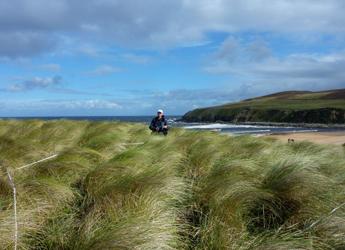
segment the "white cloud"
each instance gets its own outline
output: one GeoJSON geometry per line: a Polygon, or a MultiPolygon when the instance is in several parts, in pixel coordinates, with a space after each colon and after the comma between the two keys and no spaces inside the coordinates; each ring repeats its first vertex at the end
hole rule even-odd
{"type": "Polygon", "coordinates": [[[118,109],[122,108],[121,105],[120,105],[114,101],[102,100],[95,99],[91,100],[71,101],[64,101],[56,103],[50,103],[56,105],[61,105],[65,107],[65,108],[78,109],[118,109]]]}
{"type": "Polygon", "coordinates": [[[163,1],[151,0],[143,1],[133,0],[123,1],[97,0],[83,1],[79,0],[71,1],[65,0],[57,1],[3,0],[0,4],[0,55],[9,57],[30,56],[52,50],[61,36],[68,36],[79,41],[95,41],[113,45],[121,45],[125,47],[149,47],[154,49],[193,45],[207,41],[207,32],[241,32],[246,31],[284,33],[297,33],[301,35],[316,34],[345,34],[345,4],[343,0],[282,0],[278,1],[266,0],[201,0],[197,1],[185,0],[171,0],[163,1]]]}
{"type": "Polygon", "coordinates": [[[99,66],[95,69],[89,72],[87,72],[91,75],[101,76],[108,75],[115,73],[121,72],[124,70],[121,68],[109,65],[102,65],[100,66],[99,66]]]}
{"type": "Polygon", "coordinates": [[[232,38],[228,38],[224,42],[211,57],[213,59],[204,67],[205,71],[214,74],[225,74],[234,78],[241,82],[245,82],[253,84],[265,85],[273,91],[284,89],[328,89],[345,87],[345,52],[325,54],[293,54],[283,57],[278,57],[274,56],[268,47],[263,42],[246,44],[232,38]]]}
{"type": "Polygon", "coordinates": [[[3,103],[3,109],[12,109],[18,111],[31,111],[38,112],[42,110],[46,112],[50,110],[70,111],[74,111],[76,110],[80,111],[95,110],[117,110],[122,109],[122,106],[115,101],[111,100],[88,99],[86,100],[21,100],[17,100],[7,101],[3,103]]]}
{"type": "Polygon", "coordinates": [[[49,64],[43,64],[38,66],[38,68],[46,71],[57,72],[59,72],[61,70],[61,66],[59,64],[51,63],[49,64]]]}
{"type": "MultiPolygon", "coordinates": [[[[88,44],[85,44],[81,46],[76,50],[82,54],[92,57],[98,57],[100,56],[100,52],[99,49],[93,46],[88,44]]],[[[68,41],[71,42],[73,41],[68,41]]]]}
{"type": "MultiPolygon", "coordinates": [[[[8,58],[17,59],[23,57],[29,57],[49,51],[53,50],[57,46],[58,38],[53,34],[41,31],[13,30],[7,28],[3,29],[0,24],[0,58],[8,58]]],[[[1,16],[0,21],[1,23],[1,16]]]]}
{"type": "Polygon", "coordinates": [[[234,63],[239,64],[237,63],[254,62],[258,62],[271,57],[272,55],[271,50],[265,42],[261,40],[256,40],[249,42],[245,43],[240,40],[230,36],[223,41],[223,42],[212,56],[216,62],[221,62],[230,64],[234,63]]]}
{"type": "Polygon", "coordinates": [[[28,91],[36,89],[43,89],[53,87],[58,85],[62,82],[62,78],[59,76],[55,76],[53,77],[34,77],[30,79],[25,79],[15,83],[9,85],[4,89],[0,89],[3,91],[15,92],[19,92],[28,91]]]}
{"type": "Polygon", "coordinates": [[[127,54],[123,54],[122,57],[127,61],[134,63],[141,64],[145,64],[149,63],[152,59],[151,57],[143,55],[139,55],[131,53],[125,53],[127,54]]]}

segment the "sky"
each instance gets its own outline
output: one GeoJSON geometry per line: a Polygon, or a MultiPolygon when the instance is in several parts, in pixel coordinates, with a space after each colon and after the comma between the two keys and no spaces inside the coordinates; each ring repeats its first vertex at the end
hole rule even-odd
{"type": "Polygon", "coordinates": [[[166,114],[179,115],[196,108],[233,102],[252,97],[286,90],[321,90],[345,88],[345,1],[339,0],[128,0],[0,0],[0,116],[64,116],[149,115],[154,114],[158,108],[164,109],[166,114]]]}

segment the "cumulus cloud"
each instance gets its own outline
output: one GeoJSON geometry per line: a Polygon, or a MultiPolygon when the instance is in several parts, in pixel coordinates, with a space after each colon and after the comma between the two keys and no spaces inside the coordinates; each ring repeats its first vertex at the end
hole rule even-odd
{"type": "Polygon", "coordinates": [[[97,112],[97,115],[139,115],[137,114],[149,115],[154,114],[157,108],[163,108],[168,115],[175,115],[182,114],[190,110],[190,109],[241,100],[253,95],[253,92],[258,90],[244,85],[237,88],[219,89],[221,88],[197,89],[180,89],[168,91],[157,91],[147,90],[135,91],[135,98],[129,97],[125,97],[107,100],[101,99],[79,99],[67,100],[63,99],[41,100],[8,100],[0,104],[0,112],[3,116],[16,115],[45,115],[49,114],[50,116],[59,115],[93,115],[97,112]]]}
{"type": "Polygon", "coordinates": [[[70,109],[120,109],[122,105],[120,105],[114,101],[106,100],[90,99],[92,100],[75,100],[56,102],[49,102],[45,101],[50,104],[48,105],[53,105],[62,107],[70,109]]]}
{"type": "Polygon", "coordinates": [[[231,36],[226,38],[212,55],[213,59],[218,63],[236,64],[250,62],[258,62],[271,57],[272,55],[271,50],[265,42],[261,40],[255,40],[250,42],[244,43],[239,40],[231,36]]]}
{"type": "Polygon", "coordinates": [[[163,108],[170,114],[182,114],[194,108],[217,105],[219,104],[242,100],[259,93],[265,93],[253,88],[249,85],[244,84],[240,86],[230,88],[221,88],[217,87],[213,88],[191,89],[176,89],[168,91],[153,91],[149,90],[135,91],[136,99],[119,100],[119,102],[125,108],[121,110],[133,114],[138,114],[138,112],[144,114],[149,114],[153,112],[158,108],[163,108]]]}
{"type": "Polygon", "coordinates": [[[52,87],[59,85],[62,81],[62,77],[60,76],[55,76],[53,77],[34,77],[30,79],[24,80],[20,82],[12,84],[8,86],[4,89],[3,90],[11,92],[19,92],[28,91],[36,89],[44,89],[52,87]]]}
{"type": "Polygon", "coordinates": [[[148,56],[135,54],[131,53],[125,53],[127,54],[123,54],[122,57],[124,59],[127,61],[138,64],[145,64],[149,63],[152,59],[152,58],[148,56]]]}
{"type": "Polygon", "coordinates": [[[36,55],[53,49],[58,37],[63,35],[79,41],[81,39],[102,41],[109,44],[115,44],[124,46],[147,47],[155,48],[194,45],[207,41],[207,32],[212,31],[229,32],[248,31],[288,33],[345,34],[345,5],[343,0],[331,0],[327,1],[317,0],[283,0],[279,1],[263,0],[245,0],[241,1],[233,0],[202,0],[198,1],[182,0],[170,0],[164,1],[150,0],[144,1],[130,0],[126,1],[96,0],[91,0],[86,3],[80,0],[69,1],[65,0],[57,1],[3,0],[0,4],[0,55],[12,57],[36,55]]]}
{"type": "Polygon", "coordinates": [[[57,44],[57,40],[51,37],[53,35],[42,32],[20,31],[9,31],[0,29],[0,57],[7,58],[11,58],[30,57],[44,52],[49,51],[55,48],[57,44]]]}
{"type": "Polygon", "coordinates": [[[117,73],[123,71],[123,69],[121,68],[109,65],[101,65],[99,66],[93,70],[89,72],[87,72],[91,75],[100,76],[109,75],[115,73],[117,73]]]}
{"type": "Polygon", "coordinates": [[[86,55],[90,57],[98,57],[102,54],[101,53],[97,47],[96,49],[96,47],[89,44],[85,44],[81,46],[78,46],[80,47],[76,50],[78,50],[78,52],[84,55],[86,55]]]}
{"type": "Polygon", "coordinates": [[[59,64],[51,63],[49,64],[43,64],[38,66],[38,68],[46,71],[57,72],[59,72],[61,70],[61,66],[59,64]]]}
{"type": "Polygon", "coordinates": [[[56,99],[45,99],[41,100],[10,100],[0,104],[0,111],[2,115],[7,116],[34,116],[45,115],[49,114],[49,116],[60,115],[92,115],[95,111],[99,115],[108,115],[117,112],[122,109],[122,106],[113,100],[88,99],[82,100],[56,99]]]}
{"type": "Polygon", "coordinates": [[[283,57],[274,56],[268,47],[262,42],[243,43],[233,38],[228,38],[223,43],[211,57],[210,63],[204,67],[205,71],[214,74],[225,74],[233,77],[239,81],[258,85],[262,88],[265,85],[270,88],[272,92],[276,90],[287,89],[325,89],[336,88],[345,86],[345,71],[343,70],[345,66],[345,52],[325,54],[293,54],[283,57]]]}

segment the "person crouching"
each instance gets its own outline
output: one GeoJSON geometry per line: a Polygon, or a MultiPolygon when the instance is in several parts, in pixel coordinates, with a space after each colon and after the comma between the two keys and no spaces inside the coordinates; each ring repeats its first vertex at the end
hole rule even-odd
{"type": "Polygon", "coordinates": [[[162,109],[159,109],[157,112],[157,116],[153,118],[149,127],[153,134],[154,133],[162,133],[166,136],[168,133],[168,125],[164,115],[164,113],[162,109]]]}

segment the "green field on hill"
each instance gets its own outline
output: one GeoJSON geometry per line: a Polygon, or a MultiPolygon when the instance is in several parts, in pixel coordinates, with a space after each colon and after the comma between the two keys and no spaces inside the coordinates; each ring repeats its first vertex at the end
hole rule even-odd
{"type": "Polygon", "coordinates": [[[241,102],[237,103],[223,105],[223,107],[233,108],[242,107],[250,107],[254,106],[258,108],[266,109],[269,108],[286,109],[303,110],[307,109],[330,108],[345,108],[345,90],[333,90],[335,91],[315,92],[301,92],[297,91],[287,92],[283,92],[261,97],[245,100],[241,102]]]}
{"type": "Polygon", "coordinates": [[[305,142],[286,144],[271,139],[246,136],[231,137],[212,132],[188,131],[181,129],[172,129],[167,137],[150,134],[146,126],[139,124],[114,122],[60,121],[3,121],[0,126],[0,249],[14,249],[14,211],[13,192],[7,173],[13,176],[17,197],[18,227],[18,249],[198,249],[345,249],[345,206],[341,206],[345,201],[345,149],[340,146],[323,146],[305,142]],[[58,153],[57,157],[23,169],[17,169],[22,166],[49,156],[58,153]]]}
{"type": "Polygon", "coordinates": [[[291,91],[278,93],[266,96],[249,99],[240,102],[211,107],[196,109],[189,112],[183,116],[183,120],[190,121],[207,121],[211,122],[218,121],[244,122],[248,121],[257,122],[280,122],[303,123],[345,123],[345,90],[329,90],[331,91],[315,92],[291,91]]]}

